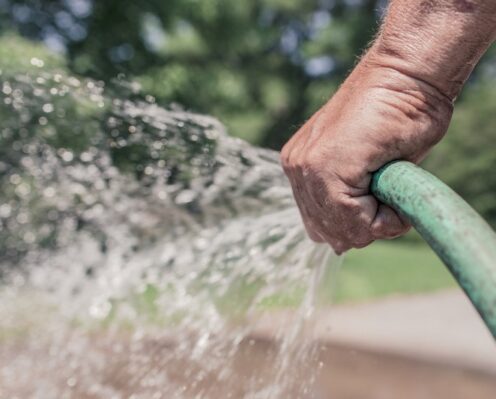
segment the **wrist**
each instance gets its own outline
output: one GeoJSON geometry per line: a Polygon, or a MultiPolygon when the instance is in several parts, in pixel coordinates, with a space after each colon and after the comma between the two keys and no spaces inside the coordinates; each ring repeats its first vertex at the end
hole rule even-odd
{"type": "Polygon", "coordinates": [[[446,115],[452,116],[454,100],[436,84],[431,83],[421,75],[417,69],[404,67],[400,67],[389,59],[378,54],[371,49],[364,57],[350,77],[350,85],[352,89],[359,87],[361,91],[373,90],[379,98],[384,97],[395,97],[398,109],[404,109],[405,114],[413,115],[420,113],[435,119],[444,119],[446,115]]]}
{"type": "Polygon", "coordinates": [[[420,2],[407,0],[393,0],[381,31],[374,44],[367,55],[368,62],[391,68],[433,86],[452,101],[457,97],[478,61],[496,37],[496,3],[485,1],[470,5],[469,9],[462,9],[460,0],[444,0],[424,6],[420,2]]]}
{"type": "Polygon", "coordinates": [[[416,56],[409,57],[403,53],[399,56],[394,50],[383,48],[380,42],[376,42],[364,57],[360,63],[364,69],[378,71],[376,74],[380,76],[380,83],[388,85],[392,82],[396,82],[395,86],[413,86],[417,88],[419,92],[423,92],[429,97],[436,98],[445,102],[453,103],[461,91],[466,79],[456,79],[446,76],[446,72],[443,72],[443,68],[434,64],[430,65],[420,61],[416,56]]]}
{"type": "MultiPolygon", "coordinates": [[[[382,140],[387,143],[397,143],[389,149],[395,151],[401,147],[400,155],[416,162],[419,158],[409,157],[409,151],[403,147],[412,142],[421,142],[425,145],[419,145],[424,151],[439,141],[445,134],[453,113],[453,101],[436,87],[424,81],[389,66],[385,66],[370,60],[372,54],[368,53],[361,61],[338,92],[330,102],[328,106],[332,113],[336,106],[343,107],[356,101],[358,105],[353,107],[358,109],[371,120],[375,122],[374,112],[380,115],[380,120],[387,121],[381,129],[372,129],[374,140],[382,140]]],[[[320,125],[330,125],[334,117],[329,117],[325,111],[320,125]]],[[[376,168],[391,159],[384,159],[380,156],[374,160],[385,161],[376,168]]],[[[389,156],[390,152],[384,151],[385,155],[389,156]]],[[[371,166],[375,161],[370,161],[371,166]]]]}

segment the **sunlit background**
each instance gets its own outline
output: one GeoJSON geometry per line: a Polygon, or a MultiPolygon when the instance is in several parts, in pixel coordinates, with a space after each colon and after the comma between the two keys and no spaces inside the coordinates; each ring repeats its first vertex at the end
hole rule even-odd
{"type": "MultiPolygon", "coordinates": [[[[244,1],[222,0],[91,1],[87,0],[43,1],[18,1],[0,0],[0,64],[4,73],[26,71],[26,55],[42,54],[47,64],[81,76],[87,76],[108,82],[119,77],[141,84],[145,93],[152,95],[162,104],[177,103],[186,109],[215,116],[227,126],[230,134],[245,139],[254,144],[279,149],[295,130],[332,95],[374,36],[386,2],[361,0],[264,0],[244,1]]],[[[496,154],[494,142],[496,92],[493,88],[496,81],[495,52],[491,50],[476,70],[457,104],[454,120],[447,136],[424,165],[456,190],[492,224],[496,227],[496,154]]],[[[365,258],[371,263],[393,264],[391,272],[396,275],[398,255],[414,263],[436,263],[423,248],[413,248],[407,243],[391,247],[387,244],[371,249],[365,258]]],[[[443,279],[420,282],[428,275],[422,271],[416,288],[410,277],[397,282],[399,288],[409,290],[435,288],[443,279]]],[[[389,291],[389,287],[367,287],[371,280],[362,273],[351,277],[351,266],[344,279],[363,279],[361,288],[355,293],[359,296],[389,291]]],[[[352,254],[353,266],[363,263],[362,254],[352,254]]],[[[396,279],[402,280],[403,269],[396,279]]],[[[2,145],[2,153],[10,149],[2,145]]]]}
{"type": "MultiPolygon", "coordinates": [[[[107,109],[99,87],[107,87],[105,96],[135,98],[169,109],[211,115],[226,126],[228,134],[264,148],[279,150],[296,129],[334,93],[374,37],[387,5],[387,1],[357,0],[32,0],[24,1],[0,0],[0,136],[0,244],[2,264],[23,260],[35,238],[24,229],[14,238],[8,220],[25,193],[10,167],[18,161],[16,153],[23,150],[24,140],[38,135],[55,148],[62,161],[71,162],[74,153],[89,154],[83,162],[92,162],[91,152],[83,152],[87,146],[108,141],[113,164],[145,184],[151,162],[138,141],[125,146],[111,121],[103,128],[99,121],[102,109],[107,109]],[[33,118],[10,111],[24,106],[22,94],[18,95],[10,81],[29,86],[33,93],[44,88],[54,95],[66,83],[71,91],[79,90],[78,82],[89,77],[91,83],[73,103],[40,102],[40,114],[33,118]],[[53,73],[53,82],[42,75],[46,72],[53,73]]],[[[448,134],[423,165],[461,194],[492,226],[496,226],[496,52],[492,47],[470,79],[456,105],[454,118],[448,134]]],[[[354,307],[411,295],[442,295],[456,291],[454,281],[439,260],[414,232],[407,237],[389,242],[377,242],[367,249],[349,252],[338,275],[323,276],[326,307],[331,303],[352,307],[359,318],[364,315],[354,307]]],[[[263,308],[275,312],[293,311],[303,300],[304,290],[297,285],[264,299],[263,308]]],[[[252,285],[238,284],[223,302],[244,302],[254,289],[252,285]]],[[[158,146],[156,158],[165,158],[175,156],[158,146]]],[[[42,247],[58,246],[49,233],[42,247]]],[[[343,387],[336,398],[355,398],[343,387]]],[[[122,124],[133,134],[133,123],[124,116],[122,124]]],[[[438,377],[447,386],[456,380],[457,370],[454,377],[438,377]]],[[[492,387],[466,390],[467,395],[496,388],[492,387]]],[[[189,163],[197,151],[189,158],[181,158],[180,162],[189,163]]],[[[385,398],[378,389],[372,398],[385,398]]],[[[151,287],[146,296],[157,297],[151,287]]],[[[394,370],[394,362],[381,365],[394,370]]],[[[145,132],[144,140],[156,140],[145,132]]],[[[421,315],[425,308],[419,305],[416,311],[421,315]]],[[[476,386],[469,380],[464,386],[476,386]]],[[[347,358],[346,352],[335,356],[347,358]]]]}

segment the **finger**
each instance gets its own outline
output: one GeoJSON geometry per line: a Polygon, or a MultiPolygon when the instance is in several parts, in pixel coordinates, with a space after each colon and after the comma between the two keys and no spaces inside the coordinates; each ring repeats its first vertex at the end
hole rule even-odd
{"type": "Polygon", "coordinates": [[[390,207],[384,204],[380,204],[376,215],[371,226],[371,233],[375,239],[389,239],[398,237],[408,232],[411,226],[406,220],[390,207]]]}
{"type": "Polygon", "coordinates": [[[361,248],[370,244],[374,240],[369,232],[371,223],[364,223],[365,218],[361,217],[356,213],[356,209],[343,209],[333,206],[332,201],[328,201],[325,207],[319,207],[319,204],[315,204],[314,208],[315,212],[312,216],[312,220],[316,222],[317,226],[317,230],[324,239],[333,249],[339,255],[347,251],[352,248],[361,248]]]}
{"type": "Polygon", "coordinates": [[[350,243],[350,246],[357,248],[362,248],[370,244],[375,239],[371,232],[371,226],[378,209],[378,201],[371,195],[365,195],[357,197],[352,197],[346,200],[344,204],[345,208],[340,213],[345,217],[341,223],[343,231],[343,236],[347,238],[350,243]]]}
{"type": "Polygon", "coordinates": [[[317,242],[326,242],[333,246],[332,242],[335,242],[334,234],[336,233],[335,228],[335,222],[332,210],[325,204],[328,204],[328,196],[324,182],[317,179],[312,175],[305,175],[304,171],[301,170],[297,172],[300,173],[299,177],[303,183],[303,189],[301,193],[302,207],[305,208],[305,212],[311,225],[313,231],[320,237],[321,241],[317,242]]]}
{"type": "Polygon", "coordinates": [[[319,243],[323,243],[327,241],[312,217],[308,207],[308,199],[305,194],[305,191],[302,191],[296,200],[307,234],[312,241],[319,243]]]}
{"type": "Polygon", "coordinates": [[[335,253],[335,254],[339,256],[342,255],[350,249],[351,249],[349,246],[345,245],[341,242],[328,242],[328,243],[331,247],[335,253]]]}
{"type": "Polygon", "coordinates": [[[300,213],[306,231],[310,239],[315,242],[320,243],[326,242],[325,238],[319,233],[314,223],[313,223],[305,202],[306,202],[304,191],[301,187],[300,188],[297,182],[293,184],[294,190],[293,188],[294,197],[300,213]]]}

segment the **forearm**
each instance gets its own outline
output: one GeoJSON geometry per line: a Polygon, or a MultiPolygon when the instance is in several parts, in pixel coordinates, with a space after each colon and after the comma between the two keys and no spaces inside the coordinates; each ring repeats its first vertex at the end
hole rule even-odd
{"type": "Polygon", "coordinates": [[[359,64],[328,103],[296,133],[283,149],[281,156],[283,166],[291,182],[303,220],[311,238],[320,242],[327,241],[339,254],[353,247],[360,248],[377,239],[395,237],[405,232],[408,226],[392,209],[378,202],[369,192],[372,173],[386,163],[396,159],[403,159],[418,163],[447,132],[453,109],[453,101],[482,55],[496,37],[496,0],[391,0],[390,9],[377,39],[359,64]]]}
{"type": "Polygon", "coordinates": [[[363,61],[393,69],[433,86],[446,96],[454,100],[482,55],[496,38],[496,0],[392,0],[389,10],[379,36],[363,61]]]}

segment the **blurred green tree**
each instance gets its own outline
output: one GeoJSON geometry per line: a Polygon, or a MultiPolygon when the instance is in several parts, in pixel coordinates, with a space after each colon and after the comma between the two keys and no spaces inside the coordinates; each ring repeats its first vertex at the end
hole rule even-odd
{"type": "Polygon", "coordinates": [[[117,0],[0,0],[0,23],[3,30],[15,30],[24,36],[43,40],[51,47],[67,52],[70,69],[79,74],[108,80],[120,73],[139,80],[161,102],[177,102],[196,111],[212,114],[223,120],[234,134],[256,143],[278,148],[309,115],[327,99],[354,64],[356,57],[372,38],[385,2],[378,0],[260,0],[244,1],[222,0],[149,0],[140,2],[117,0]]]}
{"type": "MultiPolygon", "coordinates": [[[[153,93],[161,103],[178,102],[193,110],[215,115],[226,123],[232,133],[258,144],[279,148],[298,126],[328,98],[353,66],[358,55],[372,38],[378,25],[378,19],[387,2],[379,0],[149,0],[137,2],[122,0],[0,0],[0,32],[16,32],[28,38],[44,41],[48,46],[66,54],[68,67],[75,73],[108,81],[120,73],[141,82],[146,92],[153,93]]],[[[494,62],[496,51],[493,47],[480,65],[458,103],[450,132],[424,165],[450,184],[496,226],[496,185],[494,139],[496,96],[494,89],[494,62]]],[[[17,69],[14,49],[0,49],[4,68],[17,69]]],[[[17,55],[24,52],[36,55],[36,49],[24,44],[17,47],[17,55]]]]}

